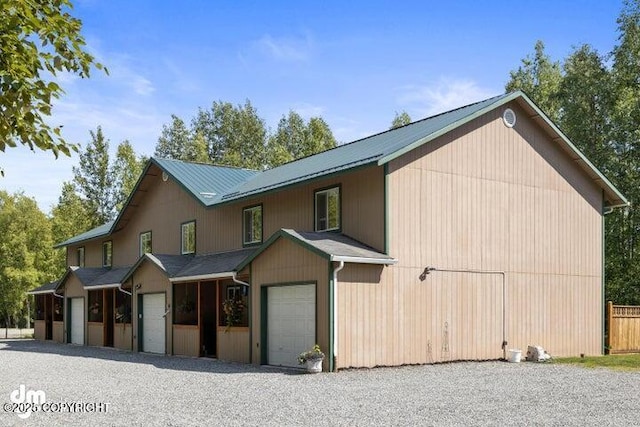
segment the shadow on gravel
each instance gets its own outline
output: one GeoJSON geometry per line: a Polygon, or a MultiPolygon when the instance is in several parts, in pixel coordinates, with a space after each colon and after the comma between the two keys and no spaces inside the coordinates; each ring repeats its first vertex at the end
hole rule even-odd
{"type": "Polygon", "coordinates": [[[225,374],[268,373],[266,374],[297,375],[304,374],[303,370],[299,369],[268,366],[257,366],[249,364],[221,361],[216,359],[161,355],[131,352],[123,350],[101,347],[80,346],[39,341],[31,339],[0,339],[0,364],[3,352],[22,352],[46,354],[54,354],[62,356],[99,359],[119,362],[145,364],[152,365],[159,369],[166,369],[182,371],[190,371],[225,374]]]}

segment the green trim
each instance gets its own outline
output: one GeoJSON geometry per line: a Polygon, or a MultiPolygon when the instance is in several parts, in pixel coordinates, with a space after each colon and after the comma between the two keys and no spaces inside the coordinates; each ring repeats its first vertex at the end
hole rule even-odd
{"type": "Polygon", "coordinates": [[[261,245],[264,239],[264,210],[263,203],[259,203],[257,204],[250,205],[242,208],[242,214],[241,218],[242,224],[241,223],[242,237],[242,244],[243,248],[254,247],[261,245]],[[259,207],[260,209],[261,218],[260,231],[260,240],[255,242],[245,242],[246,231],[245,226],[245,211],[252,210],[259,207]]]}
{"type": "Polygon", "coordinates": [[[318,284],[317,280],[311,280],[309,281],[300,281],[276,283],[264,284],[260,286],[261,298],[261,343],[260,347],[261,351],[261,356],[260,365],[268,365],[268,289],[275,287],[284,287],[306,285],[313,285],[315,288],[315,328],[316,326],[314,344],[318,342],[318,284]]]}
{"type": "Polygon", "coordinates": [[[261,286],[260,289],[261,300],[260,305],[261,316],[260,325],[260,333],[261,337],[260,342],[260,364],[263,365],[267,364],[268,352],[268,318],[267,311],[268,297],[267,286],[261,286]]]}
{"type": "Polygon", "coordinates": [[[334,271],[334,267],[332,262],[328,262],[328,292],[329,302],[328,306],[329,318],[329,347],[328,352],[329,368],[329,372],[334,372],[335,368],[334,351],[335,344],[334,327],[334,315],[336,308],[334,305],[334,294],[337,290],[334,288],[335,284],[333,278],[334,271]]]}
{"type": "MultiPolygon", "coordinates": [[[[253,295],[253,287],[254,286],[249,286],[248,311],[249,340],[249,363],[253,363],[253,351],[252,347],[253,341],[253,326],[252,317],[253,295]]],[[[249,265],[249,277],[246,282],[251,285],[252,281],[252,265],[249,265]]]]}
{"type": "Polygon", "coordinates": [[[108,240],[103,242],[102,243],[102,267],[105,268],[111,268],[113,264],[113,240],[108,240]],[[105,264],[105,247],[109,242],[110,244],[111,253],[110,256],[110,264],[105,264]]]}
{"type": "Polygon", "coordinates": [[[606,251],[605,244],[605,193],[603,189],[602,192],[601,236],[601,261],[602,265],[601,278],[601,291],[602,329],[601,336],[602,354],[606,354],[606,343],[605,339],[606,329],[606,311],[605,288],[606,284],[605,277],[605,269],[606,265],[605,260],[606,251]]]}
{"type": "Polygon", "coordinates": [[[143,315],[143,294],[137,294],[138,300],[138,309],[136,314],[137,320],[138,331],[137,346],[137,352],[144,352],[143,345],[143,320],[144,322],[143,315]]]}
{"type": "Polygon", "coordinates": [[[147,230],[139,233],[139,237],[138,241],[139,245],[139,256],[143,256],[147,253],[153,253],[153,243],[152,230],[147,230]],[[142,253],[142,236],[148,233],[150,235],[151,247],[151,251],[142,253]]]}
{"type": "MultiPolygon", "coordinates": [[[[339,233],[342,232],[342,183],[338,183],[329,186],[321,187],[323,188],[314,189],[313,194],[313,226],[314,232],[335,232],[339,233]],[[334,229],[320,230],[317,229],[317,205],[316,201],[318,193],[325,192],[335,189],[336,187],[338,190],[338,227],[334,229]]],[[[327,199],[327,208],[328,206],[328,197],[327,199]]],[[[328,222],[328,214],[327,216],[327,224],[328,222]]]]}
{"type": "Polygon", "coordinates": [[[192,219],[181,223],[180,226],[180,245],[181,249],[180,254],[183,255],[188,255],[195,254],[197,251],[197,224],[196,219],[192,219]],[[183,230],[183,226],[192,223],[194,224],[194,248],[193,252],[184,252],[183,244],[184,240],[183,230]]]}
{"type": "Polygon", "coordinates": [[[65,309],[65,313],[63,313],[67,316],[66,327],[66,343],[71,343],[71,327],[72,309],[71,298],[65,298],[66,303],[67,307],[65,309]]]}
{"type": "Polygon", "coordinates": [[[384,205],[384,253],[389,256],[390,246],[389,240],[390,228],[390,214],[389,191],[389,178],[388,163],[384,163],[384,196],[383,194],[384,202],[383,200],[384,205]]]}

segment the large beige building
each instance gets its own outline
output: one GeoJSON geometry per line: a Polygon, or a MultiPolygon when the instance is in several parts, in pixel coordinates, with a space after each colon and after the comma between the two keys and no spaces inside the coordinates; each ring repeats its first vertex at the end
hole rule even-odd
{"type": "Polygon", "coordinates": [[[298,353],[318,343],[327,354],[324,370],[346,368],[504,358],[508,349],[540,345],[556,356],[603,353],[603,224],[605,212],[628,202],[523,93],[517,92],[482,101],[262,172],[151,158],[129,200],[115,221],[60,243],[67,249],[69,270],[59,281],[34,290],[38,300],[37,338],[84,345],[109,346],[136,351],[211,357],[257,364],[296,366],[298,353]]]}

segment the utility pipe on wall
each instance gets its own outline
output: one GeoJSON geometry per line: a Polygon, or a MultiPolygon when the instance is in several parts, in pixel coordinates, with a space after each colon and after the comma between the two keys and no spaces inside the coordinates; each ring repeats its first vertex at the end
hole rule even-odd
{"type": "Polygon", "coordinates": [[[502,340],[503,357],[506,361],[506,348],[508,344],[506,336],[506,271],[490,270],[462,269],[453,269],[439,268],[427,266],[419,277],[421,281],[425,280],[427,275],[432,271],[456,273],[487,274],[486,275],[502,275],[502,297],[503,301],[502,308],[502,340]]]}
{"type": "Polygon", "coordinates": [[[334,298],[333,305],[334,309],[333,312],[333,337],[334,341],[333,346],[334,371],[337,371],[338,345],[338,281],[337,276],[338,272],[344,268],[344,261],[339,261],[339,264],[337,268],[333,270],[333,294],[334,298]]]}

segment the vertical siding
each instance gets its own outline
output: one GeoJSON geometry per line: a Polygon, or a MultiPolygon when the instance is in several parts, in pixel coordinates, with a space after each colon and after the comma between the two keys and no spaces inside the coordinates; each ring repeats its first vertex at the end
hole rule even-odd
{"type": "Polygon", "coordinates": [[[46,321],[44,320],[35,320],[34,323],[34,338],[40,340],[45,340],[46,325],[46,321]]]}
{"type": "Polygon", "coordinates": [[[103,323],[93,322],[88,322],[86,327],[87,331],[87,345],[92,346],[103,346],[103,323]]]}
{"type": "Polygon", "coordinates": [[[139,257],[139,233],[152,231],[153,252],[160,254],[180,254],[181,223],[196,220],[196,252],[201,254],[225,251],[242,248],[242,209],[248,205],[263,204],[263,235],[265,240],[282,227],[312,232],[314,225],[314,190],[334,185],[342,185],[342,229],[344,233],[375,248],[384,249],[384,179],[382,167],[373,166],[345,174],[319,180],[253,199],[208,209],[204,207],[173,180],[162,181],[159,172],[145,191],[125,228],[108,237],[68,247],[68,260],[70,265],[76,264],[76,251],[79,246],[85,246],[85,267],[102,267],[102,243],[110,239],[113,243],[113,267],[133,265],[139,257]]]}
{"type": "MultiPolygon", "coordinates": [[[[323,350],[328,351],[329,347],[329,307],[328,294],[329,268],[328,261],[292,242],[284,238],[280,238],[254,260],[251,266],[251,276],[252,336],[253,347],[252,358],[254,364],[266,363],[260,359],[261,333],[261,290],[263,286],[298,282],[303,283],[316,283],[317,298],[316,303],[316,340],[323,350]]],[[[328,357],[324,363],[324,369],[328,370],[328,357]]]]}
{"type": "Polygon", "coordinates": [[[387,319],[378,333],[389,351],[378,355],[375,363],[364,358],[353,365],[420,363],[451,359],[479,359],[499,357],[502,331],[501,276],[434,272],[421,282],[419,276],[427,265],[445,269],[503,270],[507,272],[506,333],[509,348],[524,348],[531,344],[541,345],[554,355],[597,354],[601,352],[602,317],[601,284],[602,267],[601,248],[601,192],[562,150],[514,103],[511,107],[519,117],[514,129],[505,128],[501,120],[502,109],[488,113],[466,125],[391,162],[389,169],[390,254],[400,260],[384,274],[382,286],[387,288],[383,308],[387,313],[376,312],[374,317],[387,319]]]}
{"type": "Polygon", "coordinates": [[[228,331],[226,331],[226,327],[218,327],[217,331],[218,349],[218,359],[222,360],[231,361],[242,363],[250,363],[250,349],[249,345],[250,337],[250,333],[249,328],[241,327],[233,327],[228,331]]]}
{"type": "Polygon", "coordinates": [[[53,324],[53,341],[59,343],[63,343],[65,342],[64,331],[64,323],[60,321],[54,321],[53,324]]]}
{"type": "Polygon", "coordinates": [[[199,347],[200,349],[200,328],[196,325],[172,325],[173,329],[173,354],[180,355],[198,357],[200,354],[199,347]]]}
{"type": "Polygon", "coordinates": [[[114,348],[125,350],[132,350],[132,328],[131,324],[114,324],[114,348]]]}
{"type": "MultiPolygon", "coordinates": [[[[139,351],[138,344],[138,296],[149,293],[165,293],[165,306],[170,305],[173,299],[172,292],[172,287],[166,276],[159,268],[146,261],[134,272],[133,279],[132,314],[133,338],[133,351],[139,351]],[[135,288],[140,285],[138,289],[135,288]]],[[[165,350],[166,354],[171,354],[173,347],[172,309],[168,311],[165,320],[165,329],[166,333],[165,340],[165,350]]]]}

